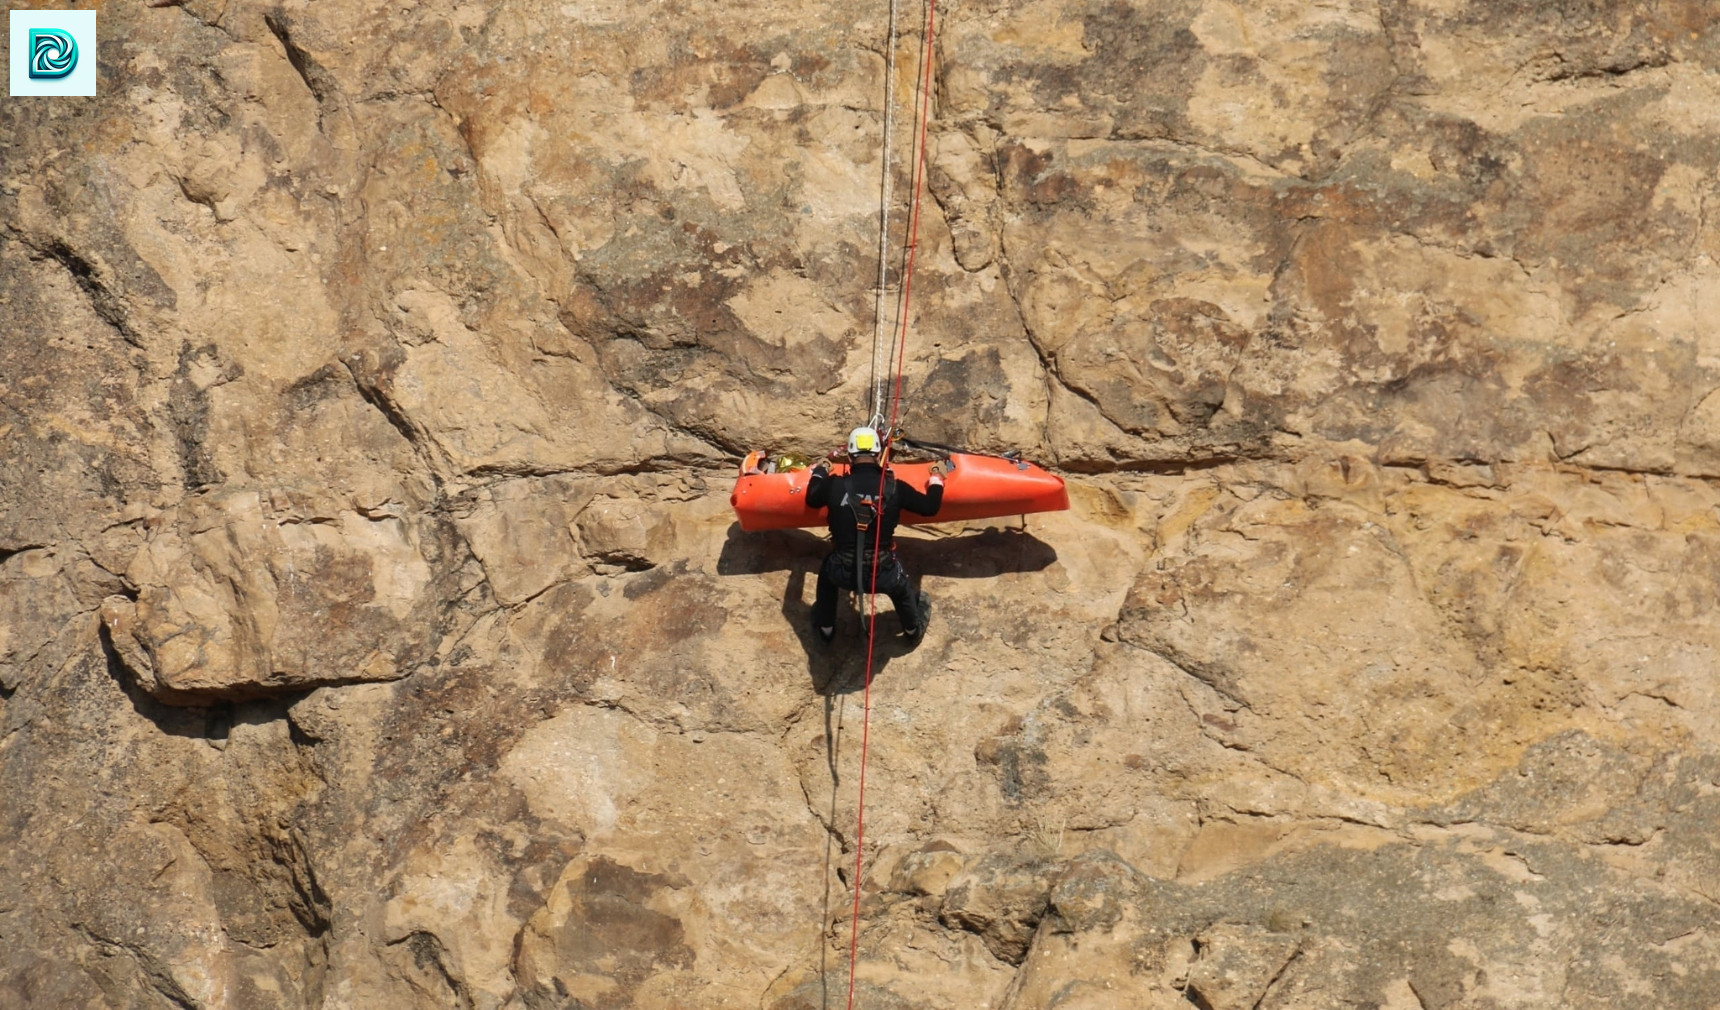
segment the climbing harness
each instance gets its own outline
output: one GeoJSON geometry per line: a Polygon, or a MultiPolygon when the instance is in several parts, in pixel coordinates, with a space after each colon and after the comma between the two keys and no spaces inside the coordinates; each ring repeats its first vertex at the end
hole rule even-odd
{"type": "Polygon", "coordinates": [[[879,524],[886,503],[895,483],[894,476],[886,473],[885,486],[878,494],[857,494],[852,491],[846,492],[840,504],[848,507],[853,517],[856,533],[853,571],[855,576],[854,590],[857,594],[866,592],[867,587],[863,577],[869,568],[875,568],[878,559],[876,551],[882,530],[874,530],[874,526],[879,524]],[[868,552],[873,555],[868,561],[868,552]]]}

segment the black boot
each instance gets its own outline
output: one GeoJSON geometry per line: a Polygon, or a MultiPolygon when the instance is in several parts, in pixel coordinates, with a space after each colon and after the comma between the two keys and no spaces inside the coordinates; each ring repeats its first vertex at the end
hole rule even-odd
{"type": "Polygon", "coordinates": [[[917,602],[917,625],[911,628],[904,626],[903,633],[908,639],[916,642],[922,637],[929,619],[930,609],[930,602],[928,594],[922,590],[918,593],[917,602]]]}

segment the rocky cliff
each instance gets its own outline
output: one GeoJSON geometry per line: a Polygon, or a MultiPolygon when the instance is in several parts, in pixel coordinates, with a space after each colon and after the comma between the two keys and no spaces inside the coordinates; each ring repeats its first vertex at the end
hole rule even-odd
{"type": "MultiPolygon", "coordinates": [[[[0,103],[0,1008],[821,1009],[845,1004],[863,668],[852,611],[829,650],[806,627],[818,536],[739,533],[725,501],[739,450],[828,446],[868,412],[889,6],[855,2],[158,0],[100,4],[100,95],[0,103]]],[[[951,0],[938,10],[928,178],[903,394],[911,433],[987,449],[1019,448],[1070,477],[1071,512],[904,534],[901,553],[937,607],[921,647],[885,642],[873,684],[856,1006],[879,1009],[1710,1007],[1720,982],[1720,238],[1707,206],[1720,188],[1720,15],[1704,0],[951,0]]],[[[897,99],[912,99],[921,8],[903,5],[897,99]]],[[[899,242],[910,126],[898,110],[894,168],[899,242]]]]}

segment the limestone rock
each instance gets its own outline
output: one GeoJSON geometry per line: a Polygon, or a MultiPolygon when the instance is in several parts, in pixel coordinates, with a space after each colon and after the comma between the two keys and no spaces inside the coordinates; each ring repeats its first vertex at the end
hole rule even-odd
{"type": "Polygon", "coordinates": [[[438,575],[425,555],[401,519],[382,512],[377,519],[351,512],[327,514],[293,501],[291,492],[236,491],[187,500],[179,523],[153,538],[126,574],[138,590],[136,602],[110,596],[103,609],[109,633],[151,693],[181,699],[241,698],[331,683],[398,678],[433,654],[439,620],[438,575]]]}
{"type": "Polygon", "coordinates": [[[254,1010],[828,1007],[847,994],[878,1010],[1205,1008],[1710,1007],[1716,979],[1720,577],[1720,229],[1720,18],[1711,4],[1409,0],[1011,0],[942,5],[925,68],[918,8],[903,7],[892,53],[885,4],[682,4],[188,0],[103,7],[98,96],[0,103],[0,778],[0,1006],[254,1010]],[[808,626],[823,538],[814,531],[740,532],[726,500],[742,450],[817,452],[874,412],[881,388],[913,436],[988,450],[1019,449],[1070,478],[1070,512],[902,531],[897,553],[935,601],[933,630],[914,648],[845,604],[829,648],[808,626]],[[914,97],[929,69],[923,197],[914,211],[914,97]],[[907,247],[916,261],[907,319],[895,318],[907,247]]]}
{"type": "Polygon", "coordinates": [[[590,501],[575,521],[583,550],[601,564],[633,571],[648,569],[667,559],[666,542],[669,533],[666,523],[654,513],[651,503],[630,499],[601,496],[590,501]]]}
{"type": "Polygon", "coordinates": [[[945,924],[978,933],[995,957],[1017,965],[1026,954],[1037,923],[1043,915],[1053,867],[1042,859],[1031,857],[1024,861],[991,854],[966,868],[947,884],[939,916],[945,924]]]}
{"type": "Polygon", "coordinates": [[[965,862],[959,851],[948,842],[937,840],[907,855],[898,863],[892,874],[891,889],[931,897],[942,897],[962,870],[965,862]]]}
{"type": "Polygon", "coordinates": [[[573,523],[597,489],[596,481],[554,478],[526,479],[475,489],[465,515],[455,521],[473,553],[483,565],[486,582],[499,601],[506,605],[517,605],[573,575],[581,557],[573,523]]]}
{"type": "Polygon", "coordinates": [[[57,669],[67,658],[65,650],[58,647],[58,641],[69,629],[68,624],[85,611],[76,593],[80,583],[93,582],[86,571],[76,582],[62,559],[49,550],[33,549],[13,553],[0,564],[0,691],[10,694],[18,689],[26,676],[38,671],[57,669]]]}
{"type": "Polygon", "coordinates": [[[524,983],[524,1000],[553,1003],[572,999],[595,1007],[631,1005],[642,982],[694,966],[694,952],[687,946],[674,892],[685,888],[689,881],[642,873],[620,864],[599,858],[572,862],[554,889],[552,899],[522,931],[516,970],[524,983]]]}

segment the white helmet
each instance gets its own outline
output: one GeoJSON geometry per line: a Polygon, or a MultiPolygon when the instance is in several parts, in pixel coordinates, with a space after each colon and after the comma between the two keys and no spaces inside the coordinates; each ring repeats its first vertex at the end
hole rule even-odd
{"type": "Polygon", "coordinates": [[[877,454],[880,450],[880,439],[878,433],[873,427],[855,427],[848,436],[847,451],[850,456],[860,454],[877,454]]]}

